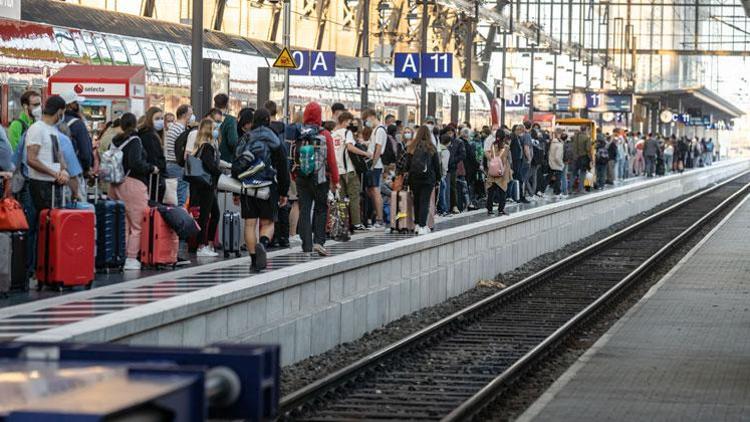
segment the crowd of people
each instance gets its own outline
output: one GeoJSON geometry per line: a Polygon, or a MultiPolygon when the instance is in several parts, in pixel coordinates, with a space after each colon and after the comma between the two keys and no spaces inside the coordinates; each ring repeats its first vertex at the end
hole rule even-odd
{"type": "MultiPolygon", "coordinates": [[[[300,240],[303,252],[328,256],[325,244],[329,234],[330,204],[344,200],[349,231],[393,230],[396,214],[413,213],[411,231],[425,235],[434,228],[434,215],[448,216],[485,206],[489,215],[504,215],[506,201],[525,203],[552,195],[560,197],[589,188],[600,189],[627,177],[660,175],[692,167],[710,165],[718,156],[718,146],[711,141],[618,131],[590,135],[587,125],[570,132],[557,128],[549,131],[527,121],[511,127],[473,129],[468,123],[440,125],[433,116],[427,116],[422,125],[410,126],[390,115],[382,116],[369,108],[356,115],[337,102],[328,111],[312,101],[288,125],[279,120],[277,106],[272,100],[257,109],[243,108],[236,117],[230,113],[228,95],[215,95],[213,108],[203,116],[195,116],[190,105],[180,105],[173,114],[152,106],[141,117],[128,112],[105,124],[92,138],[80,109],[81,98],[72,92],[43,99],[38,92],[27,91],[19,98],[22,110],[6,131],[0,126],[0,175],[11,183],[5,183],[22,205],[29,222],[28,268],[31,273],[34,267],[36,222],[42,209],[63,206],[62,201],[87,201],[94,186],[99,194],[125,202],[127,229],[125,270],[140,270],[139,254],[143,215],[150,203],[196,207],[200,230],[196,252],[199,257],[217,256],[215,239],[221,218],[219,179],[231,176],[243,189],[228,195],[242,213],[245,246],[257,271],[266,268],[268,248],[289,247],[291,238],[300,240]],[[121,153],[122,180],[109,184],[101,177],[102,156],[113,151],[121,153]],[[408,192],[412,206],[409,210],[399,209],[399,192],[408,192]]],[[[189,263],[188,258],[178,258],[178,265],[189,263]]]]}

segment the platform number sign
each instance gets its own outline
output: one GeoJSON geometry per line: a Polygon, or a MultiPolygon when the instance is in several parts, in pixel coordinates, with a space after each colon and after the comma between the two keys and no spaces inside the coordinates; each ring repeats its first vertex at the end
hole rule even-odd
{"type": "Polygon", "coordinates": [[[310,76],[319,76],[323,77],[330,76],[335,76],[336,70],[336,56],[334,51],[304,51],[296,50],[291,52],[291,54],[297,66],[289,71],[289,75],[310,76]]]}
{"type": "Polygon", "coordinates": [[[452,53],[426,53],[421,55],[418,53],[396,53],[394,59],[394,76],[398,78],[417,78],[421,77],[430,78],[452,78],[453,62],[453,58],[452,53]]]}

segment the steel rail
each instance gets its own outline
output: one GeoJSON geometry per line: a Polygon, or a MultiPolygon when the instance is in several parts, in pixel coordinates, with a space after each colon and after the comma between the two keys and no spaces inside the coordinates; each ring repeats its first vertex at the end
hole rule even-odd
{"type": "MultiPolygon", "coordinates": [[[[740,174],[702,190],[691,196],[602,239],[498,292],[460,310],[394,343],[368,355],[310,384],[283,397],[280,402],[281,415],[288,415],[292,412],[301,408],[334,389],[350,382],[358,375],[374,367],[401,352],[428,340],[453,325],[464,324],[466,320],[497,306],[501,305],[545,281],[551,276],[599,252],[602,248],[627,236],[653,223],[701,197],[705,196],[742,177],[748,175],[750,171],[746,171],[740,174]]],[[[491,384],[495,386],[502,385],[512,373],[517,373],[517,362],[477,393],[485,397],[495,388],[488,390],[491,384]]],[[[449,415],[460,418],[473,412],[475,402],[471,398],[449,415]],[[458,409],[462,409],[460,413],[453,415],[458,409]]],[[[750,188],[750,182],[733,194],[731,199],[750,188]]],[[[537,345],[530,353],[538,354],[540,350],[537,345]]],[[[685,239],[681,235],[669,242],[672,246],[676,239],[685,239]]],[[[715,208],[709,215],[715,215],[715,208]]],[[[654,262],[653,256],[647,262],[654,262]]],[[[643,271],[640,265],[636,271],[643,271]]],[[[698,221],[706,221],[705,216],[698,221]]]]}

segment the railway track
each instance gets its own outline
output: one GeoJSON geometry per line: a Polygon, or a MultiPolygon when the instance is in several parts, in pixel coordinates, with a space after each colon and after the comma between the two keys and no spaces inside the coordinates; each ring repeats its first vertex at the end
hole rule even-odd
{"type": "Polygon", "coordinates": [[[628,227],[487,298],[482,300],[283,398],[281,402],[282,415],[286,420],[329,421],[359,419],[382,420],[463,420],[474,416],[542,358],[557,348],[561,342],[641,277],[657,262],[722,210],[732,205],[750,190],[750,175],[746,172],[700,192],[628,227]]]}

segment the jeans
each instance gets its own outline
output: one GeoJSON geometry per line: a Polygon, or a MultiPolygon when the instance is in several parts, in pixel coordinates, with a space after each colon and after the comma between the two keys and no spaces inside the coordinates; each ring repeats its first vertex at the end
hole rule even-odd
{"type": "Polygon", "coordinates": [[[26,262],[27,272],[32,273],[35,271],[36,266],[36,262],[38,223],[38,214],[35,209],[30,190],[30,181],[27,180],[22,189],[16,196],[22,206],[29,225],[29,229],[27,233],[26,262]]]}
{"type": "Polygon", "coordinates": [[[628,162],[627,158],[618,158],[617,161],[617,178],[622,180],[627,178],[628,176],[628,162]]]}
{"type": "Polygon", "coordinates": [[[539,181],[538,175],[540,166],[538,165],[531,165],[524,185],[528,194],[532,196],[536,194],[539,181]]]}
{"type": "MultiPolygon", "coordinates": [[[[520,167],[520,198],[523,199],[525,198],[525,187],[528,183],[531,175],[531,164],[523,160],[520,167]]],[[[531,194],[533,195],[533,191],[531,194]]]]}
{"type": "Polygon", "coordinates": [[[665,174],[668,174],[672,172],[673,160],[673,155],[664,154],[665,172],[665,174]]]}
{"type": "Polygon", "coordinates": [[[645,170],[648,178],[649,177],[653,177],[655,173],[656,167],[656,157],[654,156],[645,156],[645,170]]]}
{"type": "Polygon", "coordinates": [[[430,199],[433,188],[433,184],[419,184],[410,186],[413,194],[414,218],[416,226],[425,227],[427,223],[430,206],[430,199]]]}
{"type": "Polygon", "coordinates": [[[560,177],[560,181],[561,193],[565,195],[569,194],[568,193],[568,171],[569,167],[568,164],[564,164],[559,176],[560,177]]]}
{"type": "Polygon", "coordinates": [[[181,207],[186,203],[188,195],[189,184],[183,180],[184,169],[175,162],[167,162],[166,169],[166,174],[168,178],[174,178],[178,179],[177,188],[177,192],[178,206],[181,207]]]}
{"type": "Polygon", "coordinates": [[[616,174],[616,160],[609,160],[607,164],[607,173],[606,182],[609,184],[613,184],[616,177],[615,172],[616,174]]]}
{"type": "Polygon", "coordinates": [[[438,209],[440,213],[446,213],[450,211],[449,206],[450,191],[450,187],[449,176],[447,175],[442,178],[440,184],[440,188],[438,202],[438,209]]]}
{"type": "Polygon", "coordinates": [[[607,164],[605,163],[603,164],[596,164],[596,188],[600,188],[599,189],[603,188],[606,182],[607,168],[607,164]]]}
{"type": "Polygon", "coordinates": [[[296,183],[298,193],[300,212],[298,227],[298,232],[302,240],[302,248],[303,252],[311,252],[313,244],[324,245],[326,238],[327,198],[330,185],[328,181],[318,184],[312,178],[298,177],[296,183]]]}

